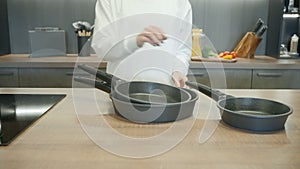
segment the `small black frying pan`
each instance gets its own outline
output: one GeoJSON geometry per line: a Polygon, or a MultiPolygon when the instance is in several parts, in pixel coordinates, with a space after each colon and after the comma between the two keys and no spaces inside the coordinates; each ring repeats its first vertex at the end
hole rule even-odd
{"type": "Polygon", "coordinates": [[[233,127],[258,133],[265,133],[272,132],[284,129],[285,123],[288,117],[293,111],[291,107],[284,104],[276,101],[258,98],[238,97],[234,97],[223,93],[217,90],[213,90],[207,86],[197,83],[193,82],[186,82],[188,86],[197,89],[201,92],[217,101],[217,106],[222,113],[222,120],[226,123],[233,127]]]}

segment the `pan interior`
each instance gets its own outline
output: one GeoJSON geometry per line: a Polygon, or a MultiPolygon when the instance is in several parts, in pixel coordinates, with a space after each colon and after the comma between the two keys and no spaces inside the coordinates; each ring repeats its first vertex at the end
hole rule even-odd
{"type": "Polygon", "coordinates": [[[279,116],[291,112],[291,108],[288,106],[278,102],[270,100],[265,99],[253,98],[232,98],[225,100],[221,100],[219,103],[219,107],[226,110],[237,114],[250,116],[261,117],[266,117],[279,116]]]}
{"type": "Polygon", "coordinates": [[[165,103],[163,102],[171,103],[175,103],[178,101],[172,97],[164,95],[159,94],[145,93],[133,93],[128,96],[133,99],[140,100],[148,102],[157,103],[165,103]]]}
{"type": "Polygon", "coordinates": [[[249,110],[237,110],[239,111],[235,111],[235,113],[243,114],[252,115],[273,115],[268,112],[259,111],[255,111],[251,110],[253,111],[249,110]]]}
{"type": "Polygon", "coordinates": [[[191,95],[186,91],[175,87],[163,84],[151,82],[143,82],[133,81],[135,82],[125,83],[117,85],[115,89],[118,94],[135,102],[142,103],[156,103],[160,104],[171,103],[179,103],[188,101],[191,99],[191,95]]]}

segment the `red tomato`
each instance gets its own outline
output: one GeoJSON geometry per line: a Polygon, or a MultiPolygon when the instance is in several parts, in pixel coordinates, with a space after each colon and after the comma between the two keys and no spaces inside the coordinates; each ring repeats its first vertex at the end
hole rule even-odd
{"type": "Polygon", "coordinates": [[[229,55],[231,53],[229,51],[225,51],[223,54],[223,56],[229,55]]]}
{"type": "Polygon", "coordinates": [[[237,58],[238,57],[236,52],[232,51],[231,53],[230,51],[230,55],[234,56],[233,57],[233,58],[237,58]]]}

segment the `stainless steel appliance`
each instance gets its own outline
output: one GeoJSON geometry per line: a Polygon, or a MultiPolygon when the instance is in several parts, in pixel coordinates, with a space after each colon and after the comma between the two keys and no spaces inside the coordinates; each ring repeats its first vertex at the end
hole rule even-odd
{"type": "Polygon", "coordinates": [[[5,145],[9,145],[15,138],[32,124],[49,110],[56,104],[63,99],[66,95],[34,94],[0,94],[0,144],[1,146],[5,145]]]}

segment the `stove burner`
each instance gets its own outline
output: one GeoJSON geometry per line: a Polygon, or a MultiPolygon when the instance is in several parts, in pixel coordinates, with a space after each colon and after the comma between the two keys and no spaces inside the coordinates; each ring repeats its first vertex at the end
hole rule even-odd
{"type": "Polygon", "coordinates": [[[43,115],[67,95],[60,95],[38,94],[0,94],[0,134],[0,145],[8,145],[22,132],[34,122],[43,115]]]}

